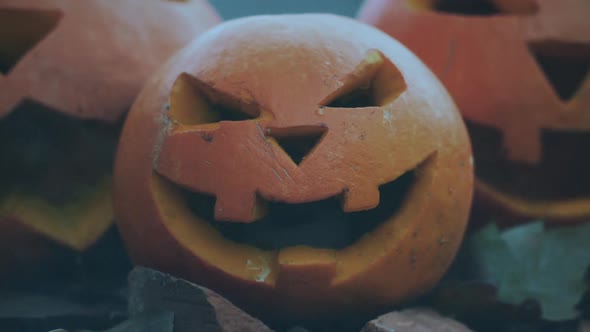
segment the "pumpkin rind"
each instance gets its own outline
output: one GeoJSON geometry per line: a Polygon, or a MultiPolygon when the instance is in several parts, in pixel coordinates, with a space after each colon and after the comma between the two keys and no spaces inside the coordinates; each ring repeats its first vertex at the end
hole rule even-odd
{"type": "Polygon", "coordinates": [[[540,217],[550,222],[580,221],[590,216],[590,178],[586,171],[590,165],[590,158],[584,142],[590,142],[590,76],[587,71],[590,64],[590,8],[587,1],[581,0],[487,1],[499,10],[494,16],[470,15],[436,10],[435,4],[446,1],[390,0],[367,0],[358,15],[360,20],[372,24],[399,40],[422,59],[442,81],[457,103],[460,111],[469,124],[474,150],[476,169],[476,209],[485,209],[487,214],[509,221],[529,220],[540,217]],[[552,144],[549,140],[560,135],[579,135],[578,144],[559,144],[561,138],[556,138],[552,144]],[[483,137],[481,133],[494,130],[499,132],[498,138],[483,137]],[[554,81],[551,75],[561,75],[560,81],[554,81]],[[497,141],[503,150],[495,152],[497,141]],[[552,66],[549,60],[562,62],[552,66]],[[568,75],[571,82],[564,80],[564,75],[568,75]]]}
{"type": "Polygon", "coordinates": [[[431,288],[446,270],[461,242],[471,202],[473,174],[471,152],[466,130],[452,100],[434,76],[403,46],[375,29],[346,18],[329,15],[309,14],[253,17],[229,21],[207,32],[179,53],[151,79],[137,99],[126,121],[116,159],[114,189],[116,219],[132,259],[138,264],[154,267],[210,287],[253,313],[287,319],[323,317],[337,313],[370,311],[404,301],[431,288]],[[256,193],[261,200],[297,204],[342,195],[344,212],[371,209],[379,202],[379,196],[372,196],[380,185],[393,180],[408,170],[414,170],[417,178],[397,213],[353,244],[339,250],[298,245],[269,251],[229,240],[208,223],[230,222],[255,223],[263,213],[252,194],[256,193]],[[305,132],[312,127],[326,128],[319,142],[298,165],[282,149],[273,136],[305,132]],[[181,190],[201,191],[227,199],[217,221],[206,220],[193,214],[184,203],[181,190]],[[199,98],[206,96],[252,115],[237,121],[212,122],[205,116],[192,116],[180,106],[198,111],[206,105],[199,98]],[[339,96],[345,95],[375,71],[376,88],[377,105],[346,107],[332,101],[339,96]],[[195,99],[180,97],[187,84],[193,84],[195,99]]]}
{"type": "MultiPolygon", "coordinates": [[[[32,111],[55,112],[62,117],[103,123],[116,129],[149,75],[176,50],[219,21],[219,17],[206,1],[195,0],[183,2],[124,0],[120,1],[98,0],[79,1],[73,0],[0,0],[0,61],[2,65],[0,75],[0,121],[6,121],[13,111],[26,112],[32,111]]],[[[94,244],[112,223],[112,202],[110,176],[106,175],[96,182],[93,192],[62,204],[54,204],[41,195],[27,193],[3,192],[0,198],[0,230],[0,238],[10,235],[13,228],[21,233],[32,232],[31,238],[42,238],[68,248],[81,251],[94,244]]],[[[6,239],[0,242],[7,245],[11,242],[14,247],[5,250],[14,253],[15,259],[26,261],[34,259],[43,251],[29,252],[6,239]]],[[[31,139],[38,133],[22,133],[31,139]]],[[[94,153],[91,146],[85,153],[94,153]]],[[[2,156],[8,160],[13,156],[2,156]]],[[[95,165],[84,165],[90,169],[95,165]]]]}

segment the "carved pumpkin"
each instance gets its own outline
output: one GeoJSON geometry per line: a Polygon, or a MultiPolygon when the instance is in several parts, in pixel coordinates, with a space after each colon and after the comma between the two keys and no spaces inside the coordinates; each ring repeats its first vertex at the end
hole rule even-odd
{"type": "Polygon", "coordinates": [[[360,19],[376,26],[398,39],[421,58],[441,80],[454,98],[467,122],[474,150],[476,174],[476,193],[479,210],[502,217],[507,221],[541,218],[556,222],[567,222],[590,216],[590,111],[590,19],[590,7],[587,0],[529,0],[515,1],[497,0],[479,1],[445,0],[367,0],[359,15],[360,19]]]}
{"type": "Polygon", "coordinates": [[[348,19],[329,15],[289,15],[253,17],[227,22],[207,32],[172,59],[146,86],[133,106],[123,130],[115,166],[114,194],[116,220],[132,259],[138,264],[159,268],[214,289],[256,314],[287,318],[319,316],[354,311],[370,310],[400,302],[427,290],[444,274],[463,236],[472,193],[472,171],[470,146],[464,125],[450,97],[428,69],[399,43],[373,28],[348,19]]]}
{"type": "Polygon", "coordinates": [[[133,0],[61,0],[0,0],[0,152],[2,156],[0,188],[0,260],[13,259],[27,261],[37,254],[45,253],[47,248],[39,242],[56,243],[77,250],[83,250],[93,244],[112,222],[112,206],[110,176],[115,148],[122,119],[145,80],[158,65],[200,33],[217,22],[218,18],[206,2],[198,1],[181,2],[133,0]]]}

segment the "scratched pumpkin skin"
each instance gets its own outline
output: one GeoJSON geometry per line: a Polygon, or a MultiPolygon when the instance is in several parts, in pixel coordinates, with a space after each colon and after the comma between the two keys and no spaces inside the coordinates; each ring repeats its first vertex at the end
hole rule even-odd
{"type": "Polygon", "coordinates": [[[175,56],[143,89],[125,123],[116,160],[114,186],[116,220],[134,263],[162,269],[213,289],[255,314],[286,318],[317,317],[338,313],[367,311],[402,302],[431,288],[446,270],[461,242],[471,202],[473,173],[470,147],[466,129],[450,97],[428,69],[399,43],[373,28],[339,16],[312,14],[253,17],[229,21],[209,31],[175,56]],[[363,229],[345,242],[328,244],[321,242],[346,227],[363,229]],[[300,227],[314,229],[313,222],[330,224],[314,234],[300,227]],[[308,216],[292,218],[311,206],[320,207],[308,216]],[[335,208],[334,218],[316,217],[328,213],[328,205],[335,208]],[[273,244],[280,235],[286,238],[273,244]],[[285,226],[287,234],[278,235],[285,226]]]}
{"type": "Polygon", "coordinates": [[[590,6],[587,0],[462,1],[450,0],[367,0],[359,14],[359,20],[372,24],[399,40],[424,61],[441,80],[455,100],[468,125],[474,152],[476,175],[476,200],[475,209],[485,217],[494,216],[507,223],[519,222],[538,218],[557,223],[585,220],[590,216],[590,155],[588,151],[590,144],[590,22],[590,6]]]}
{"type": "Polygon", "coordinates": [[[157,0],[86,0],[0,0],[0,151],[2,155],[0,187],[0,263],[10,266],[6,271],[20,270],[15,264],[29,265],[34,258],[44,257],[58,247],[82,251],[94,244],[112,223],[111,173],[117,140],[123,117],[152,71],[176,51],[206,29],[216,24],[220,19],[206,1],[196,0],[181,3],[157,0]]]}

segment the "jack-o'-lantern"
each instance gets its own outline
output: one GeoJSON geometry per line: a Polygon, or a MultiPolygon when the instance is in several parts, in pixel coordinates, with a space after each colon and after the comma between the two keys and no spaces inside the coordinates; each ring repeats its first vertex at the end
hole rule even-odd
{"type": "Polygon", "coordinates": [[[343,312],[371,310],[400,302],[427,290],[444,274],[462,239],[472,197],[472,161],[468,135],[454,103],[440,83],[414,55],[390,37],[369,26],[339,16],[310,14],[306,15],[260,16],[228,21],[209,31],[177,54],[147,85],[136,100],[123,129],[115,164],[114,201],[116,220],[132,260],[137,264],[158,268],[214,289],[254,314],[288,318],[311,318],[343,312]]]}
{"type": "Polygon", "coordinates": [[[367,0],[358,16],[361,20],[372,24],[398,39],[424,61],[441,80],[455,100],[467,123],[472,141],[475,161],[477,209],[504,222],[510,222],[543,218],[550,222],[565,222],[581,220],[590,216],[590,77],[590,3],[586,0],[524,0],[518,1],[492,0],[367,0]]]}
{"type": "MultiPolygon", "coordinates": [[[[112,223],[111,175],[116,143],[123,116],[152,71],[176,51],[218,21],[218,17],[205,1],[174,2],[159,0],[43,0],[0,0],[0,156],[0,260],[27,263],[36,256],[47,252],[47,247],[61,246],[81,251],[93,244],[112,223]]],[[[6,268],[15,271],[15,264],[6,268]]]]}

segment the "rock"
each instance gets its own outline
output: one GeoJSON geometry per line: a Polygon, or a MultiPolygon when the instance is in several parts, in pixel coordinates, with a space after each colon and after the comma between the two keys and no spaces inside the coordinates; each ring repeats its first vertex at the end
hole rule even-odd
{"type": "MultiPolygon", "coordinates": [[[[74,297],[69,288],[58,287],[53,290],[31,292],[19,290],[0,290],[0,331],[20,331],[25,332],[52,331],[59,328],[74,331],[83,328],[94,330],[104,330],[126,319],[125,297],[114,294],[105,294],[103,299],[87,295],[89,292],[78,292],[74,297]]],[[[38,285],[32,284],[31,288],[38,285]]]]}
{"type": "Polygon", "coordinates": [[[580,324],[579,332],[590,332],[590,321],[581,321],[580,324]]]}
{"type": "Polygon", "coordinates": [[[272,330],[257,319],[247,314],[222,297],[211,290],[155,270],[136,266],[129,274],[129,314],[133,316],[146,312],[169,311],[174,313],[174,332],[191,332],[198,331],[207,332],[211,331],[230,332],[236,331],[245,332],[264,332],[272,330]]]}
{"type": "MultiPolygon", "coordinates": [[[[174,315],[172,312],[146,312],[135,316],[107,330],[101,332],[174,332],[174,325],[173,327],[174,315]]],[[[70,332],[63,329],[55,329],[48,332],[70,332]]],[[[96,332],[98,331],[82,330],[72,330],[71,332],[96,332]]]]}
{"type": "Polygon", "coordinates": [[[174,314],[170,312],[164,312],[156,313],[147,312],[134,316],[128,320],[104,332],[174,332],[174,314]]]}
{"type": "Polygon", "coordinates": [[[295,326],[290,328],[285,332],[310,332],[309,330],[303,327],[299,326],[295,326]]]}
{"type": "Polygon", "coordinates": [[[472,331],[462,324],[454,320],[442,316],[432,310],[424,308],[416,308],[400,311],[387,313],[371,321],[364,326],[361,332],[448,332],[470,332],[472,331]]]}

